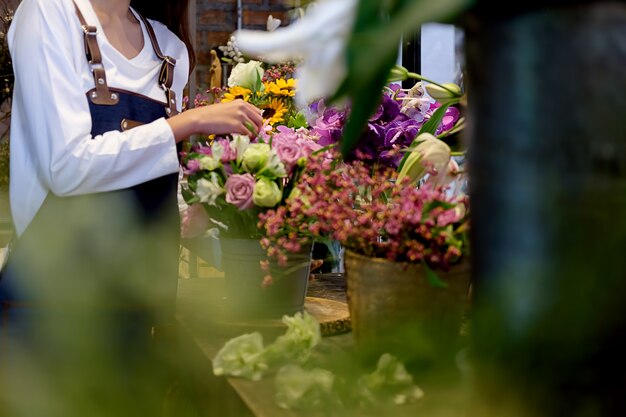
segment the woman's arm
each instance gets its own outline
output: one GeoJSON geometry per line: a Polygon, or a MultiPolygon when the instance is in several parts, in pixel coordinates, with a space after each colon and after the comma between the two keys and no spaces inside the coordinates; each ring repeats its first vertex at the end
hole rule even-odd
{"type": "Polygon", "coordinates": [[[245,135],[258,132],[262,125],[262,110],[242,100],[234,100],[236,101],[225,103],[220,103],[204,107],[189,110],[168,119],[168,123],[172,129],[175,138],[177,142],[185,139],[194,134],[223,134],[236,133],[245,135]]]}

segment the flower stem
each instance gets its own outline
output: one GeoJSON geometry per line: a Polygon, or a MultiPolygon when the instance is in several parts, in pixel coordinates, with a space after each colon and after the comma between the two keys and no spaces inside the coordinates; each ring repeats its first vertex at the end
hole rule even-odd
{"type": "Polygon", "coordinates": [[[439,83],[427,78],[422,76],[422,75],[412,72],[408,72],[407,76],[410,78],[416,79],[418,80],[427,82],[438,86],[454,95],[458,97],[460,95],[456,92],[451,90],[447,87],[439,83]]]}

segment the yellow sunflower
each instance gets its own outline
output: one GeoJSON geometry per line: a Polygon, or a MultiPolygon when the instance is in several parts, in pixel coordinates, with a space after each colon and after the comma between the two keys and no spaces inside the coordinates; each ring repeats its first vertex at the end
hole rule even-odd
{"type": "Polygon", "coordinates": [[[270,93],[277,96],[286,96],[295,97],[295,89],[297,83],[295,79],[290,79],[286,80],[281,78],[277,80],[266,85],[266,90],[269,90],[270,93]]]}
{"type": "Polygon", "coordinates": [[[263,119],[267,121],[271,125],[284,121],[283,117],[288,110],[282,101],[278,99],[271,99],[269,103],[261,107],[263,110],[263,119]]]}
{"type": "Polygon", "coordinates": [[[250,100],[250,96],[252,92],[251,90],[243,87],[237,86],[232,87],[227,91],[221,101],[224,102],[229,102],[233,101],[237,99],[241,99],[247,102],[250,100]]]}

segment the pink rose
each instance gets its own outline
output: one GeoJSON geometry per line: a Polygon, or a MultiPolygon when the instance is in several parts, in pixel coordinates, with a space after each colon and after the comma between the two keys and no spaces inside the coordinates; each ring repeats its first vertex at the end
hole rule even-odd
{"type": "Polygon", "coordinates": [[[300,138],[302,139],[298,139],[296,143],[299,145],[303,152],[304,156],[308,157],[309,156],[314,152],[319,150],[323,147],[313,140],[309,138],[300,138]]]}
{"type": "Polygon", "coordinates": [[[300,145],[293,141],[285,140],[275,140],[278,138],[274,138],[274,140],[272,143],[272,147],[286,167],[288,171],[291,171],[293,167],[297,164],[298,160],[304,156],[305,156],[300,147],[300,145]]]}
{"type": "Polygon", "coordinates": [[[251,208],[254,204],[252,199],[254,188],[256,182],[251,174],[245,173],[247,174],[233,174],[226,181],[225,186],[227,194],[226,197],[226,201],[231,204],[235,205],[238,209],[243,210],[251,208]]]}

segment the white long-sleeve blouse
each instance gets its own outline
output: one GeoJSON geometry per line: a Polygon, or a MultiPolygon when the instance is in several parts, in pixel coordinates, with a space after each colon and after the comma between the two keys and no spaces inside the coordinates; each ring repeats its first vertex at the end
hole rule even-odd
{"type": "MultiPolygon", "coordinates": [[[[90,134],[92,127],[86,92],[94,87],[94,80],[85,56],[83,33],[72,0],[23,0],[17,10],[8,37],[15,75],[10,144],[10,194],[13,219],[18,235],[24,231],[37,212],[49,192],[59,196],[66,196],[111,191],[130,187],[177,171],[179,166],[173,132],[164,118],[125,132],[113,131],[94,137],[90,134]]],[[[128,59],[109,43],[89,0],[75,0],[88,24],[98,27],[97,37],[109,86],[134,92],[164,102],[166,96],[156,80],[162,63],[155,54],[143,23],[144,47],[135,58],[128,59]]],[[[161,23],[151,21],[162,51],[177,60],[173,89],[180,99],[188,78],[189,61],[185,44],[161,23]]]]}

